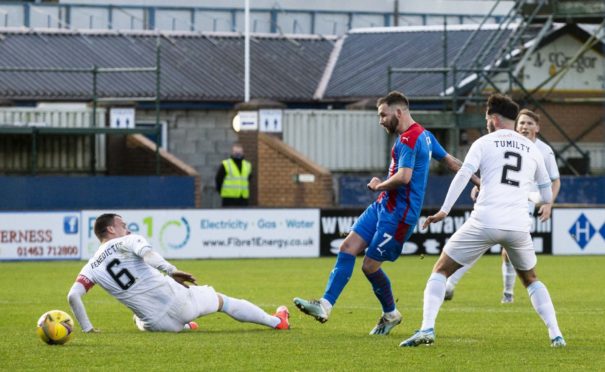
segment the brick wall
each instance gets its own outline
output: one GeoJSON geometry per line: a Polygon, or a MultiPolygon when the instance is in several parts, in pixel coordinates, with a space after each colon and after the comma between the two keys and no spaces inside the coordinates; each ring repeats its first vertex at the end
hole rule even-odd
{"type": "MultiPolygon", "coordinates": [[[[574,140],[584,133],[587,132],[580,140],[582,142],[605,142],[605,106],[601,103],[549,103],[544,105],[546,110],[563,129],[568,136],[574,140]]],[[[549,142],[567,142],[563,136],[548,119],[541,111],[541,133],[549,142]]]]}
{"type": "Polygon", "coordinates": [[[258,173],[258,132],[254,131],[246,131],[238,133],[238,140],[242,145],[244,149],[245,159],[251,162],[252,168],[252,175],[249,186],[250,190],[250,194],[249,205],[254,206],[258,205],[258,173]]]}
{"type": "Polygon", "coordinates": [[[334,197],[331,173],[326,169],[313,163],[277,138],[263,133],[258,133],[258,142],[257,185],[258,189],[257,196],[258,206],[265,207],[330,207],[334,205],[334,197]],[[295,182],[295,178],[299,174],[313,174],[316,182],[304,183],[295,182]]]}
{"type": "MultiPolygon", "coordinates": [[[[232,128],[232,121],[235,111],[231,110],[161,110],[160,115],[160,121],[166,122],[168,126],[168,151],[195,169],[201,177],[201,208],[216,208],[221,206],[220,196],[215,187],[215,175],[222,160],[229,157],[232,143],[238,140],[237,134],[232,128]]],[[[139,110],[137,114],[137,121],[155,121],[155,111],[149,111],[139,110]]]]}

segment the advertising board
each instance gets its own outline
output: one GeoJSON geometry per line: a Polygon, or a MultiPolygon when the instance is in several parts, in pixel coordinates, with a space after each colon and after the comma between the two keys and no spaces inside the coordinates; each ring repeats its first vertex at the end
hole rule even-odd
{"type": "Polygon", "coordinates": [[[55,260],[80,259],[81,255],[80,244],[80,211],[67,212],[0,213],[0,260],[55,260]]]}

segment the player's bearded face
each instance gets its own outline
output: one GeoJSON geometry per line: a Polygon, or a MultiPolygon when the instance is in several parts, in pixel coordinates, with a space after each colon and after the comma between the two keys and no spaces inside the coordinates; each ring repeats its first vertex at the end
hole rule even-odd
{"type": "Polygon", "coordinates": [[[396,133],[396,130],[399,124],[397,116],[396,117],[397,109],[393,107],[390,107],[386,104],[381,104],[378,109],[378,115],[380,119],[379,124],[390,134],[396,133]]]}
{"type": "Polygon", "coordinates": [[[396,130],[399,123],[398,119],[395,114],[391,114],[387,119],[383,126],[389,134],[393,134],[396,133],[396,130]]]}

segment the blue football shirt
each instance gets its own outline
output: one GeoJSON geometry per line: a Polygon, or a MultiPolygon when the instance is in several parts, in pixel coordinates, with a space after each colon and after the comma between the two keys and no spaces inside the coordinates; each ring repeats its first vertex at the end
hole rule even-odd
{"type": "MultiPolygon", "coordinates": [[[[389,167],[388,178],[392,176],[401,168],[412,168],[412,176],[409,184],[402,186],[395,190],[385,191],[380,194],[377,201],[382,207],[382,214],[386,213],[388,216],[382,216],[397,222],[415,226],[417,222],[421,211],[429,173],[430,158],[440,161],[448,154],[430,131],[426,130],[418,123],[414,123],[402,134],[398,137],[391,151],[391,162],[389,167]]],[[[396,236],[397,241],[403,238],[396,236]]]]}

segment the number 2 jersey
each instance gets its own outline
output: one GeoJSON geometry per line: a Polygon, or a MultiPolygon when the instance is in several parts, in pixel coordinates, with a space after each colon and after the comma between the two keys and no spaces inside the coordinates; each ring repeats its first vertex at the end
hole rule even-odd
{"type": "Polygon", "coordinates": [[[535,182],[539,188],[550,187],[551,183],[541,152],[533,142],[513,130],[501,129],[480,138],[473,143],[464,161],[463,167],[471,168],[472,173],[480,172],[481,185],[479,195],[471,215],[474,226],[507,230],[529,232],[531,222],[527,210],[528,196],[535,182]]]}
{"type": "Polygon", "coordinates": [[[101,245],[80,272],[76,281],[82,284],[87,291],[96,283],[130,309],[144,322],[153,323],[161,318],[168,310],[174,300],[175,294],[180,290],[179,285],[171,278],[164,275],[155,268],[144,262],[143,257],[152,248],[146,239],[139,235],[131,234],[126,236],[110,240],[101,245]]]}

